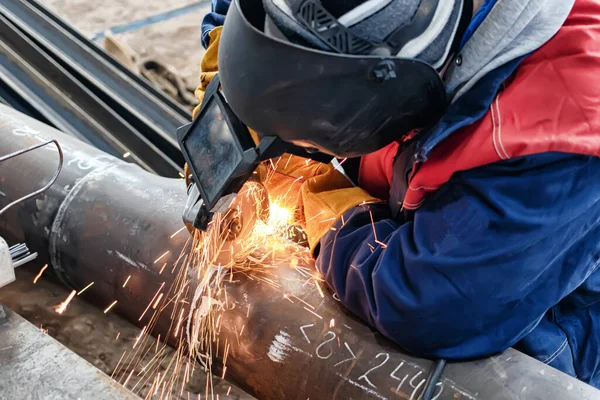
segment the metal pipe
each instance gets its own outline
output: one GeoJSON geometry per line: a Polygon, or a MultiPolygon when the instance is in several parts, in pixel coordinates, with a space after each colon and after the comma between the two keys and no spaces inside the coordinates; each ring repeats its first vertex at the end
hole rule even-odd
{"type": "MultiPolygon", "coordinates": [[[[57,139],[64,149],[65,167],[56,184],[43,196],[13,208],[0,222],[0,236],[18,238],[50,260],[59,277],[73,289],[81,289],[93,281],[93,285],[83,294],[102,308],[117,299],[116,311],[135,323],[142,325],[148,322],[138,318],[162,282],[168,285],[173,278],[169,268],[160,274],[163,263],[173,261],[187,239],[185,231],[173,236],[182,226],[181,211],[185,198],[185,188],[181,181],[154,176],[138,167],[116,159],[6,107],[0,106],[0,152],[6,153],[40,141],[57,139]],[[130,274],[130,281],[125,289],[121,285],[130,274]],[[159,262],[154,262],[168,251],[159,262]]],[[[322,296],[313,284],[306,285],[301,269],[282,266],[272,270],[275,286],[240,277],[226,289],[231,307],[222,315],[220,345],[214,366],[222,362],[225,339],[229,344],[226,375],[261,399],[352,399],[360,398],[391,399],[395,398],[418,399],[433,363],[429,361],[411,357],[346,313],[341,305],[329,293],[322,296]]],[[[504,353],[484,360],[448,365],[434,394],[435,399],[597,399],[600,391],[510,348],[504,353]]],[[[0,189],[6,196],[0,196],[0,206],[41,184],[47,174],[38,172],[55,162],[55,156],[48,150],[43,154],[22,157],[0,165],[0,189]]],[[[156,327],[155,334],[166,334],[169,316],[168,312],[156,327]]]]}

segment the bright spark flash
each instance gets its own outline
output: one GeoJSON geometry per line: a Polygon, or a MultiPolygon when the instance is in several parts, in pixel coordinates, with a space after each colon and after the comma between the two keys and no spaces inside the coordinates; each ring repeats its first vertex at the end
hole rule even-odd
{"type": "Polygon", "coordinates": [[[36,284],[39,279],[42,275],[44,271],[48,268],[48,264],[45,264],[40,270],[38,274],[36,276],[33,281],[34,284],[36,284]]]}
{"type": "Polygon", "coordinates": [[[76,294],[77,292],[74,290],[72,290],[68,297],[58,306],[55,309],[55,311],[59,314],[63,314],[69,304],[76,294]]]}
{"type": "Polygon", "coordinates": [[[95,283],[93,282],[92,282],[89,284],[77,293],[78,297],[80,295],[95,283]]]}
{"type": "Polygon", "coordinates": [[[117,303],[117,300],[113,301],[104,311],[104,314],[108,313],[108,311],[114,307],[117,303]]]}
{"type": "Polygon", "coordinates": [[[163,258],[168,254],[171,252],[168,250],[165,252],[159,257],[154,261],[154,265],[155,264],[163,258]]]}

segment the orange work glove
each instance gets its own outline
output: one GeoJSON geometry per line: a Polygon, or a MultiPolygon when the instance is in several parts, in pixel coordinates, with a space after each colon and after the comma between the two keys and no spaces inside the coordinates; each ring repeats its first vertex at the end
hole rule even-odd
{"type": "Polygon", "coordinates": [[[194,93],[199,102],[193,111],[193,117],[194,119],[200,110],[200,109],[206,88],[218,71],[218,48],[220,40],[220,36],[222,31],[222,26],[213,29],[209,34],[210,40],[209,45],[201,61],[200,85],[197,88],[194,93]]]}
{"type": "Polygon", "coordinates": [[[269,193],[270,197],[284,203],[287,208],[294,208],[298,209],[297,218],[298,222],[305,230],[311,252],[315,250],[323,235],[328,232],[338,219],[347,211],[361,204],[381,202],[382,201],[371,196],[361,188],[355,187],[351,181],[331,164],[325,164],[293,155],[285,155],[271,164],[272,171],[267,171],[267,177],[262,180],[269,193]]]}

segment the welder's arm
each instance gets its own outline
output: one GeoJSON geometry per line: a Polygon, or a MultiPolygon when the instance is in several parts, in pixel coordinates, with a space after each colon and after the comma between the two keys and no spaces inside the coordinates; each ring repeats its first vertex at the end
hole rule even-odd
{"type": "Polygon", "coordinates": [[[203,19],[201,26],[201,37],[202,43],[205,48],[208,48],[212,40],[210,33],[213,29],[217,27],[221,27],[224,23],[226,14],[228,10],[232,0],[211,0],[211,12],[207,13],[203,19]]]}
{"type": "Polygon", "coordinates": [[[512,346],[534,328],[545,312],[582,283],[597,259],[597,244],[589,243],[588,248],[579,240],[592,226],[589,221],[597,221],[600,216],[600,160],[596,158],[553,153],[527,157],[458,174],[416,212],[414,221],[399,223],[391,219],[386,205],[359,206],[347,212],[321,240],[317,266],[330,286],[350,310],[408,351],[431,358],[467,359],[490,355],[512,346]]]}

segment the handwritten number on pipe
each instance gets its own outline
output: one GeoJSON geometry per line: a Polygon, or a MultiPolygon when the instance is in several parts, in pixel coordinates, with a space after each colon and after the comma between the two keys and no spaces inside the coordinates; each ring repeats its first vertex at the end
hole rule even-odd
{"type": "Polygon", "coordinates": [[[349,361],[357,359],[355,355],[349,346],[347,342],[344,342],[344,344],[348,351],[352,357],[350,358],[345,359],[333,365],[336,367],[343,363],[349,361]]]}
{"type": "Polygon", "coordinates": [[[437,395],[434,396],[432,400],[437,400],[441,395],[443,391],[443,386],[442,382],[439,382],[435,385],[440,388],[439,394],[438,392],[437,395]]]}
{"type": "Polygon", "coordinates": [[[396,380],[400,382],[397,387],[396,390],[397,394],[400,390],[400,389],[410,374],[406,374],[403,378],[401,378],[395,375],[398,370],[404,366],[404,361],[402,361],[394,370],[390,375],[394,380],[396,380]]]}
{"type": "Polygon", "coordinates": [[[325,356],[320,354],[320,349],[327,344],[332,341],[336,339],[336,337],[337,337],[335,333],[331,331],[328,331],[324,336],[325,341],[320,344],[316,349],[316,355],[321,359],[328,359],[332,356],[333,352],[333,351],[330,347],[329,349],[329,353],[325,356]],[[330,339],[326,339],[327,337],[328,336],[332,337],[330,339]]]}
{"type": "Polygon", "coordinates": [[[358,380],[365,380],[371,387],[376,389],[377,387],[369,380],[368,375],[370,373],[381,367],[388,361],[390,357],[389,354],[385,353],[380,353],[376,355],[375,359],[377,359],[381,357],[385,357],[385,358],[381,363],[374,367],[370,369],[364,374],[359,377],[358,380]]]}

